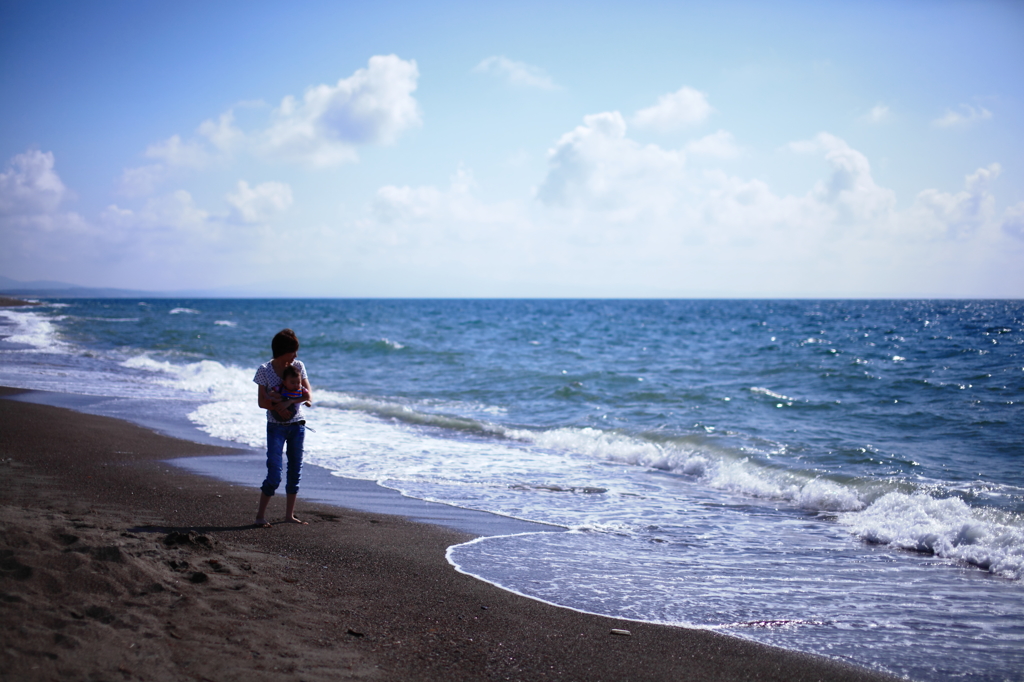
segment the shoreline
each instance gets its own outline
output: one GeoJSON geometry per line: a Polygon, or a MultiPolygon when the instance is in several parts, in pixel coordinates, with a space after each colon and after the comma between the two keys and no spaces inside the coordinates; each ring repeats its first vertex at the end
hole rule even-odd
{"type": "MultiPolygon", "coordinates": [[[[122,404],[118,399],[103,396],[68,394],[32,389],[17,389],[17,393],[5,396],[9,400],[66,409],[90,415],[120,419],[163,436],[227,449],[232,454],[174,458],[166,462],[196,474],[243,486],[257,488],[265,474],[265,452],[207,435],[192,424],[185,416],[193,407],[167,409],[167,400],[131,400],[132,414],[128,416],[123,408],[110,406],[122,404]],[[158,409],[149,408],[150,403],[158,405],[158,409]]],[[[371,480],[338,476],[325,467],[303,462],[300,497],[306,500],[366,512],[401,516],[410,520],[444,526],[476,536],[496,536],[535,532],[565,532],[563,527],[407,497],[395,490],[384,487],[371,480]]]]}
{"type": "MultiPolygon", "coordinates": [[[[124,421],[4,398],[18,390],[0,389],[0,412],[5,434],[0,450],[3,541],[0,577],[4,630],[0,680],[46,680],[94,674],[129,679],[270,679],[284,672],[301,679],[466,680],[495,679],[536,680],[688,679],[699,680],[867,680],[898,679],[833,659],[767,646],[719,633],[590,615],[520,596],[456,571],[446,560],[446,548],[475,536],[444,526],[299,499],[297,511],[311,525],[276,524],[269,530],[251,528],[257,489],[202,476],[168,464],[168,459],[237,454],[245,451],[169,438],[124,421]]],[[[280,518],[284,500],[271,502],[271,519],[280,518]]]]}

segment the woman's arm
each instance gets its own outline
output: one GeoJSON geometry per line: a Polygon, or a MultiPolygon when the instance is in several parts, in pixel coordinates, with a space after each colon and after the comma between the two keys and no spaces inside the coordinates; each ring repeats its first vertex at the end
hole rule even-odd
{"type": "Polygon", "coordinates": [[[312,406],[312,397],[310,385],[307,378],[303,377],[301,380],[302,386],[306,394],[305,404],[308,406],[312,406]]]}
{"type": "Polygon", "coordinates": [[[274,411],[283,418],[288,418],[290,415],[288,408],[292,403],[288,401],[273,402],[270,392],[263,385],[258,385],[258,404],[260,408],[274,411]]]}

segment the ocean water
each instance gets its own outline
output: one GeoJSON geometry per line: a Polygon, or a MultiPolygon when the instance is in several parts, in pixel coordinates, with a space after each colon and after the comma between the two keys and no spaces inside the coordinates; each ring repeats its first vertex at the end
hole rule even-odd
{"type": "Polygon", "coordinates": [[[260,449],[264,443],[263,414],[255,407],[254,369],[269,358],[269,339],[283,326],[297,330],[316,399],[307,436],[307,460],[347,477],[374,480],[413,497],[565,527],[570,531],[481,538],[449,549],[448,558],[457,569],[521,594],[575,609],[639,620],[706,628],[774,645],[821,654],[915,679],[1024,680],[1024,302],[1015,301],[153,300],[65,300],[30,309],[0,309],[0,384],[106,398],[106,412],[130,418],[179,413],[204,434],[260,449]]]}

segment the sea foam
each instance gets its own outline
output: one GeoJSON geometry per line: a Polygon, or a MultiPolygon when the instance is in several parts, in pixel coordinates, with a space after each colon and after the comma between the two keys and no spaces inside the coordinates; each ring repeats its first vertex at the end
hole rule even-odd
{"type": "Polygon", "coordinates": [[[859,491],[845,484],[811,472],[804,472],[768,467],[743,454],[713,446],[708,442],[687,442],[684,438],[666,442],[655,442],[641,437],[587,427],[554,429],[543,431],[505,429],[506,436],[542,447],[574,452],[601,460],[617,462],[691,476],[716,489],[761,498],[784,500],[811,511],[849,511],[862,509],[865,504],[859,491]]]}
{"type": "Polygon", "coordinates": [[[911,494],[890,492],[877,499],[863,511],[839,515],[840,522],[866,541],[901,549],[927,553],[972,564],[1008,578],[1019,580],[1024,578],[1024,515],[995,509],[973,508],[957,497],[937,498],[923,492],[911,494]]]}
{"type": "Polygon", "coordinates": [[[44,317],[32,311],[25,311],[10,309],[0,309],[0,316],[7,318],[14,328],[11,333],[5,339],[8,343],[23,344],[35,350],[60,352],[66,350],[71,348],[60,341],[57,335],[55,323],[64,318],[59,316],[50,318],[44,317]]]}
{"type": "Polygon", "coordinates": [[[256,394],[252,378],[247,370],[226,366],[218,362],[210,360],[182,364],[155,359],[148,354],[142,354],[123,361],[122,366],[154,373],[155,383],[193,393],[206,398],[215,400],[236,399],[247,393],[251,393],[253,402],[256,394]]]}

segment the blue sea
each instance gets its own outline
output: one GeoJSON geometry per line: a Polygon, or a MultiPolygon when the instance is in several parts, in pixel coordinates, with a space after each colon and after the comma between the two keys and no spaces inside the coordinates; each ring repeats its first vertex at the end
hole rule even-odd
{"type": "Polygon", "coordinates": [[[177,419],[204,435],[259,449],[265,444],[264,415],[256,406],[255,367],[270,358],[269,339],[283,326],[296,329],[317,404],[309,412],[306,461],[347,477],[372,480],[416,498],[569,528],[479,539],[449,549],[454,568],[529,597],[588,612],[700,628],[844,660],[915,679],[1024,680],[1024,301],[596,300],[65,300],[28,309],[0,309],[0,384],[105,399],[88,402],[96,410],[153,425],[177,419]]]}

